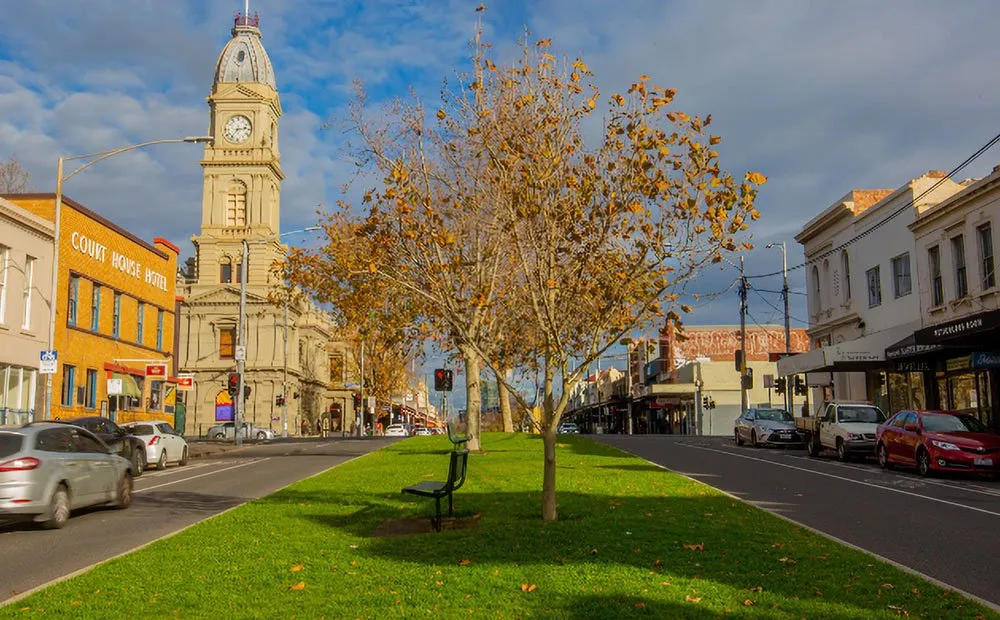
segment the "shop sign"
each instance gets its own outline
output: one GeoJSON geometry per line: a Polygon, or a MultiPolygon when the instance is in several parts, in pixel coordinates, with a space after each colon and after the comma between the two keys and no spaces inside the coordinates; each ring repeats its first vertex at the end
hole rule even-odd
{"type": "Polygon", "coordinates": [[[962,370],[970,368],[972,364],[972,356],[970,355],[947,360],[946,365],[946,370],[951,371],[962,370]]]}
{"type": "Polygon", "coordinates": [[[58,355],[56,350],[44,350],[40,352],[40,363],[39,374],[54,374],[57,372],[58,362],[58,355]]]}
{"type": "Polygon", "coordinates": [[[1000,353],[992,352],[974,352],[972,355],[972,367],[975,369],[983,369],[1000,367],[1000,353]]]}
{"type": "Polygon", "coordinates": [[[193,390],[194,382],[194,374],[182,374],[177,376],[177,384],[178,390],[183,391],[189,391],[193,390]]]}
{"type": "Polygon", "coordinates": [[[148,363],[145,367],[145,376],[154,378],[165,379],[167,376],[167,364],[159,363],[148,363]]]}
{"type": "Polygon", "coordinates": [[[118,378],[107,379],[107,392],[109,396],[115,396],[123,394],[123,384],[122,379],[118,378]]]}
{"type": "MultiPolygon", "coordinates": [[[[133,277],[146,283],[164,292],[168,291],[168,282],[166,276],[143,265],[138,261],[112,250],[110,254],[110,261],[113,268],[133,277]]],[[[71,244],[73,249],[100,263],[107,263],[109,258],[108,247],[74,230],[71,236],[71,244]]]]}
{"type": "Polygon", "coordinates": [[[924,329],[915,333],[915,339],[919,342],[924,342],[948,339],[974,333],[989,331],[1000,328],[1000,310],[993,310],[924,329]]]}
{"type": "Polygon", "coordinates": [[[922,344],[907,344],[909,345],[896,346],[885,350],[886,358],[890,359],[914,356],[937,351],[944,349],[941,345],[931,344],[932,345],[922,344]]]}
{"type": "Polygon", "coordinates": [[[914,362],[896,361],[893,365],[893,370],[897,372],[927,372],[932,370],[930,362],[914,362]]]}

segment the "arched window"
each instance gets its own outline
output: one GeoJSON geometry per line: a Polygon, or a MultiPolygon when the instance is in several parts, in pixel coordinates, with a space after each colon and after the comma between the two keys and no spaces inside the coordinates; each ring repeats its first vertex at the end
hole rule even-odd
{"type": "Polygon", "coordinates": [[[232,282],[232,263],[230,257],[223,257],[220,263],[220,283],[227,284],[232,282]]]}
{"type": "Polygon", "coordinates": [[[812,271],[812,279],[813,283],[812,290],[812,309],[813,313],[819,313],[822,308],[821,292],[822,293],[818,267],[813,266],[812,271]]]}
{"type": "Polygon", "coordinates": [[[230,187],[227,193],[226,202],[226,226],[233,227],[246,227],[247,223],[247,190],[246,185],[236,180],[230,187]]]}
{"type": "Polygon", "coordinates": [[[845,249],[841,254],[842,269],[843,275],[843,299],[845,303],[851,302],[851,290],[850,267],[850,262],[849,255],[845,249]]]}
{"type": "MultiPolygon", "coordinates": [[[[823,283],[828,287],[831,282],[830,273],[830,267],[829,260],[825,259],[823,265],[823,272],[822,270],[823,283]]],[[[830,291],[826,290],[827,299],[822,300],[821,304],[821,308],[828,308],[831,306],[832,298],[830,298],[830,291]]]]}

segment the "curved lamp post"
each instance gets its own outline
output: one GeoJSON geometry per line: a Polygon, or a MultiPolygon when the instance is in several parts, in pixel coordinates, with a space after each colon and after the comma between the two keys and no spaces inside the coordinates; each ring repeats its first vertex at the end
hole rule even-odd
{"type": "MultiPolygon", "coordinates": [[[[212,143],[214,138],[205,136],[164,139],[149,141],[115,149],[68,157],[62,156],[58,158],[54,220],[54,252],[52,264],[52,279],[49,303],[50,307],[50,318],[48,340],[48,349],[53,351],[57,308],[60,231],[63,183],[92,165],[121,153],[153,145],[169,143],[212,143]],[[91,160],[64,176],[64,163],[68,161],[83,160],[91,160]]],[[[44,419],[51,419],[52,397],[52,374],[48,374],[46,379],[44,419]]]]}

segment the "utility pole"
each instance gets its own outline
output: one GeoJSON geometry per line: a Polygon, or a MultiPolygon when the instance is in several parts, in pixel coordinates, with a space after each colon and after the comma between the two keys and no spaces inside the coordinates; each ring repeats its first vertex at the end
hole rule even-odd
{"type": "MultiPolygon", "coordinates": [[[[789,289],[787,270],[786,243],[781,241],[782,258],[783,286],[782,291],[783,295],[784,309],[785,349],[786,354],[791,354],[790,330],[789,289]]],[[[787,402],[787,410],[789,414],[794,416],[794,391],[789,386],[786,380],[785,398],[787,402]]]]}
{"type": "Polygon", "coordinates": [[[248,273],[249,242],[245,237],[242,241],[243,251],[241,265],[239,317],[237,340],[237,346],[239,353],[237,357],[237,371],[239,379],[239,390],[236,396],[236,402],[234,402],[236,422],[234,426],[235,444],[240,447],[243,441],[242,432],[242,427],[245,411],[245,367],[246,345],[246,301],[248,273]]]}
{"type": "MultiPolygon", "coordinates": [[[[288,435],[287,416],[287,408],[288,386],[287,376],[288,370],[288,331],[289,309],[288,292],[286,291],[284,306],[283,343],[283,371],[282,394],[282,411],[281,415],[282,421],[282,437],[286,439],[288,435]]],[[[300,414],[302,413],[300,408],[300,414]]]]}
{"type": "Polygon", "coordinates": [[[744,269],[744,257],[740,256],[740,285],[739,289],[740,305],[740,325],[741,353],[740,376],[741,402],[741,415],[746,413],[748,406],[748,394],[746,388],[746,371],[747,367],[746,362],[746,310],[747,284],[744,269]]]}
{"type": "Polygon", "coordinates": [[[365,395],[365,381],[364,358],[365,345],[363,336],[360,341],[361,348],[360,359],[360,366],[361,378],[360,383],[361,409],[360,423],[356,426],[358,426],[357,434],[359,438],[363,436],[363,428],[365,420],[365,412],[366,408],[365,395]]]}

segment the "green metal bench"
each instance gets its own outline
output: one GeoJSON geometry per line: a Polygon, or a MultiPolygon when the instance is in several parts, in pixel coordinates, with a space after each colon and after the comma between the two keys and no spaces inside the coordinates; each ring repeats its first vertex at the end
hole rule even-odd
{"type": "Polygon", "coordinates": [[[453,433],[453,425],[450,421],[447,426],[449,439],[457,449],[470,440],[468,436],[458,436],[453,433]]]}
{"type": "Polygon", "coordinates": [[[453,502],[452,493],[462,487],[466,478],[469,450],[455,450],[451,452],[448,478],[445,482],[427,481],[402,489],[402,493],[431,498],[435,499],[436,510],[434,522],[435,530],[440,532],[442,528],[441,498],[448,497],[449,516],[453,516],[453,502]]]}

